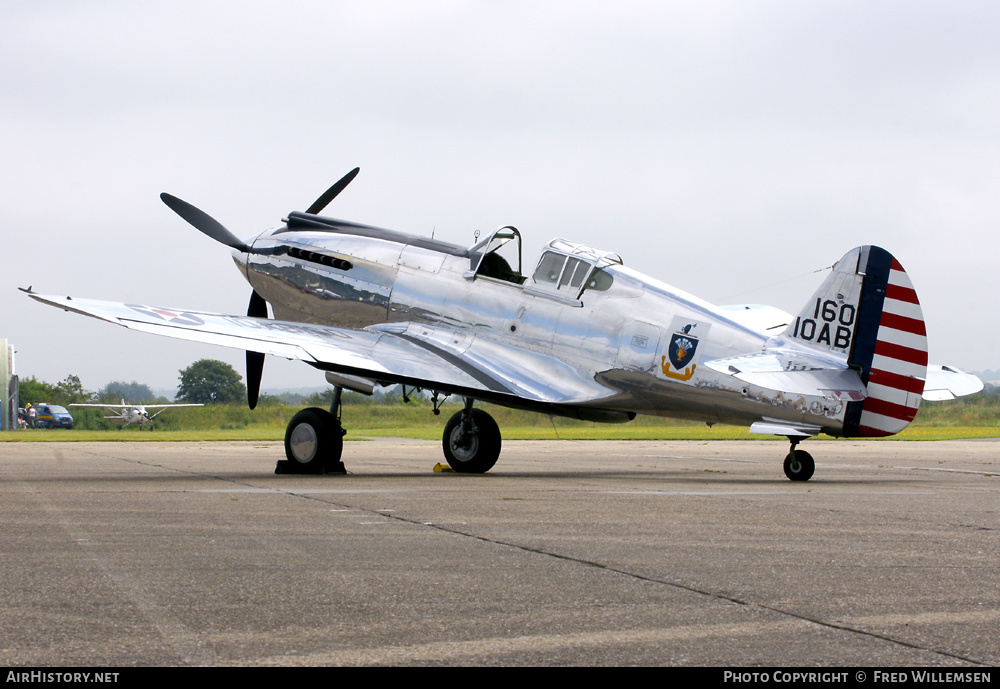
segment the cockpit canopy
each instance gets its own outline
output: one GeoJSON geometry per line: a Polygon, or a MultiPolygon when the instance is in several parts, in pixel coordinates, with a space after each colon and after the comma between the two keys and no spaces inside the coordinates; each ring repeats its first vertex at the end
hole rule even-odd
{"type": "Polygon", "coordinates": [[[612,264],[624,264],[619,255],[560,239],[553,240],[545,248],[529,282],[521,270],[521,238],[517,229],[511,226],[504,226],[469,249],[471,267],[467,277],[472,278],[482,276],[525,286],[525,290],[577,301],[585,290],[604,291],[611,287],[614,278],[603,269],[612,264]]]}
{"type": "Polygon", "coordinates": [[[617,254],[596,249],[561,239],[555,239],[546,246],[531,279],[537,288],[545,290],[554,290],[567,297],[578,299],[585,290],[604,291],[610,288],[613,282],[612,276],[602,269],[613,264],[623,265],[623,261],[617,254]]]}
{"type": "Polygon", "coordinates": [[[471,260],[471,269],[475,275],[480,275],[518,284],[523,284],[525,278],[521,273],[521,239],[518,230],[510,225],[500,228],[487,238],[479,242],[469,249],[471,260]]]}

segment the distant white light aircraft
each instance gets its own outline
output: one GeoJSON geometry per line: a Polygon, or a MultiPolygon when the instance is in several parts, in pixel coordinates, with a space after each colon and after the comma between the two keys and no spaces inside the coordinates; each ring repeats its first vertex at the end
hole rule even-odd
{"type": "Polygon", "coordinates": [[[154,418],[168,408],[177,407],[196,407],[205,405],[198,403],[184,403],[151,405],[135,404],[128,404],[122,399],[121,404],[75,403],[68,405],[75,407],[89,407],[102,408],[110,410],[119,410],[117,414],[103,417],[107,419],[113,419],[123,421],[121,428],[133,424],[138,424],[140,429],[145,425],[150,424],[154,418]],[[150,416],[148,409],[160,409],[150,416]]]}
{"type": "Polygon", "coordinates": [[[341,471],[340,394],[344,388],[371,394],[375,385],[402,384],[431,391],[436,414],[440,395],[461,395],[466,403],[444,426],[443,447],[447,461],[457,472],[482,473],[493,467],[501,451],[501,432],[490,415],[473,407],[474,400],[593,421],[625,422],[644,414],[750,426],[750,432],[786,436],[792,444],[783,465],[790,480],[807,481],[816,468],[811,455],[795,447],[804,439],[822,433],[842,437],[888,436],[902,431],[915,417],[925,389],[936,400],[981,390],[981,381],[952,367],[928,367],[926,329],[910,276],[889,252],[871,245],[849,250],[796,316],[756,304],[721,308],[625,267],[619,255],[559,239],[548,243],[532,272],[522,272],[520,234],[514,227],[504,226],[470,248],[317,215],[357,175],[357,168],[328,189],[305,213],[291,212],[282,225],[243,242],[203,211],[167,193],[160,198],[192,226],[228,247],[253,290],[246,317],[43,295],[26,290],[35,300],[138,330],[247,350],[248,402],[255,407],[265,354],[302,360],[325,372],[336,391],[331,409],[305,409],[290,420],[285,437],[286,462],[279,462],[279,471],[341,471]]]}

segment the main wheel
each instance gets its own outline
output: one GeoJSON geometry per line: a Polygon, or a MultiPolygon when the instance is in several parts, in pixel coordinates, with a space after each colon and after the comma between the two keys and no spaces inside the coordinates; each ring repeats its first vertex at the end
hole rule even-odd
{"type": "Polygon", "coordinates": [[[291,420],[286,430],[284,445],[289,469],[296,473],[320,473],[325,469],[334,469],[339,465],[343,447],[343,430],[338,419],[332,414],[320,408],[308,408],[297,413],[291,420]]]}
{"type": "Polygon", "coordinates": [[[459,412],[452,416],[446,425],[443,436],[443,448],[445,457],[448,463],[457,473],[485,473],[495,465],[501,450],[501,436],[499,428],[490,415],[480,409],[473,409],[469,411],[470,418],[464,419],[465,411],[459,412]]]}
{"type": "Polygon", "coordinates": [[[802,450],[794,450],[787,455],[784,461],[784,471],[787,477],[793,481],[807,481],[813,476],[815,469],[815,463],[812,457],[809,453],[802,450]]]}

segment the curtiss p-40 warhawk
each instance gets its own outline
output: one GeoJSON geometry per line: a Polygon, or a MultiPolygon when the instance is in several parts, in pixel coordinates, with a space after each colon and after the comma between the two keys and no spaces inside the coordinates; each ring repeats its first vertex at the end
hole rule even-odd
{"type": "Polygon", "coordinates": [[[814,459],[796,445],[820,432],[839,437],[878,437],[899,433],[914,419],[922,398],[942,399],[978,391],[983,386],[976,377],[948,367],[928,367],[926,330],[915,290],[901,264],[882,247],[864,246],[849,250],[796,315],[756,305],[718,307],[626,267],[619,255],[562,239],[551,240],[530,272],[522,262],[520,233],[512,226],[504,226],[468,247],[318,215],[357,176],[356,168],[326,191],[306,212],[291,212],[282,225],[243,242],[203,211],[169,194],[160,195],[165,204],[201,232],[232,248],[235,262],[253,288],[246,317],[28,293],[39,301],[137,330],[247,350],[248,397],[251,408],[256,404],[265,354],[302,360],[324,372],[336,389],[330,410],[309,408],[293,416],[285,435],[286,460],[279,462],[277,471],[339,471],[345,431],[340,423],[340,400],[343,389],[371,394],[376,386],[402,384],[430,392],[436,414],[443,397],[459,395],[465,404],[444,426],[443,447],[447,462],[458,472],[481,473],[493,468],[501,451],[501,434],[495,421],[475,401],[600,422],[627,422],[643,414],[749,426],[751,432],[786,436],[791,444],[783,469],[791,480],[806,481],[814,474],[814,459]]]}
{"type": "Polygon", "coordinates": [[[180,403],[144,405],[140,404],[128,404],[122,399],[121,404],[75,403],[68,405],[75,407],[88,407],[101,408],[118,412],[112,415],[103,417],[107,419],[119,420],[123,423],[119,428],[134,424],[138,425],[140,429],[145,425],[152,424],[152,420],[168,408],[175,407],[187,407],[204,406],[200,403],[180,403]],[[150,409],[159,409],[154,414],[149,413],[150,409]]]}

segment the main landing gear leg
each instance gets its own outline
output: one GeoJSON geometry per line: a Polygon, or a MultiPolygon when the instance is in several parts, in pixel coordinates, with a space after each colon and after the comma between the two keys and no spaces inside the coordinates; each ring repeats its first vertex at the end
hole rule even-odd
{"type": "Polygon", "coordinates": [[[803,450],[796,450],[796,447],[802,438],[788,437],[791,444],[790,450],[784,461],[784,471],[787,477],[793,481],[807,481],[813,476],[815,469],[815,463],[811,455],[807,452],[803,450]]]}
{"type": "Polygon", "coordinates": [[[498,426],[492,417],[484,411],[473,408],[474,399],[465,398],[465,409],[453,415],[446,425],[443,436],[443,448],[445,457],[448,463],[457,473],[485,473],[495,465],[501,450],[501,436],[498,426]]]}
{"type": "Polygon", "coordinates": [[[286,460],[278,461],[275,470],[275,474],[347,474],[342,460],[343,440],[346,430],[342,427],[340,419],[342,387],[335,387],[333,400],[329,411],[314,407],[300,411],[291,420],[287,428],[284,441],[286,460]]]}

